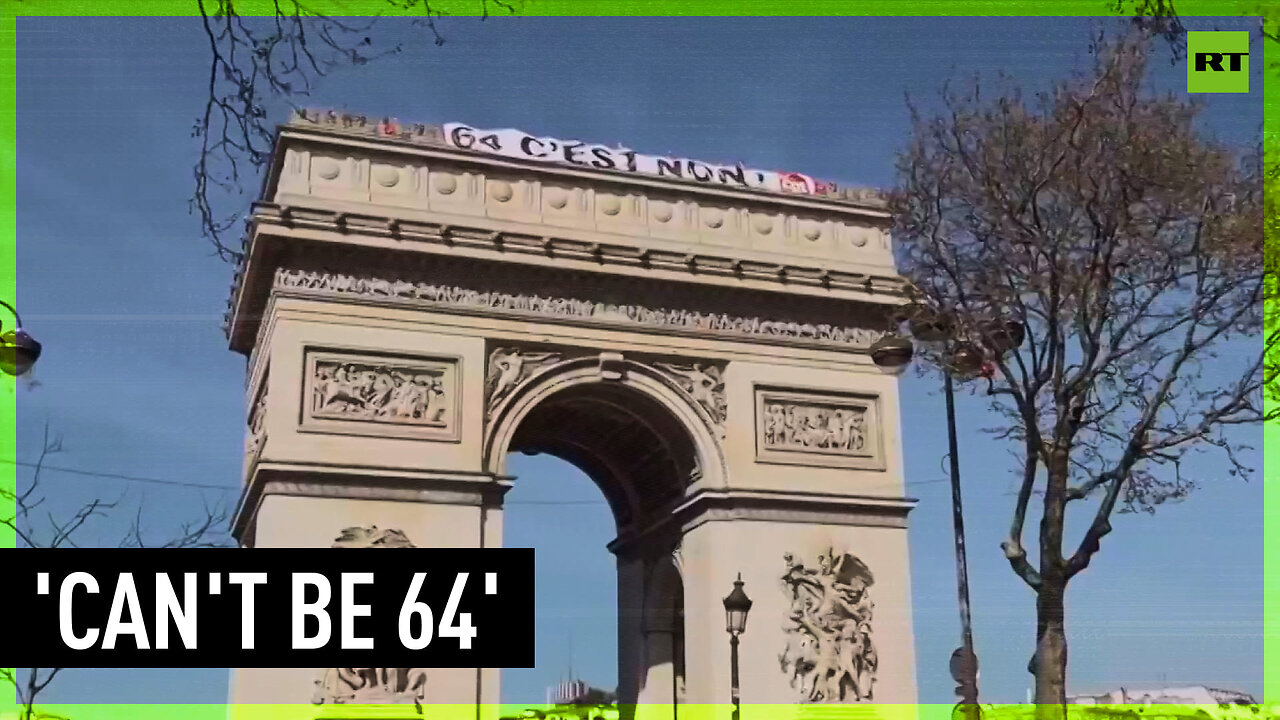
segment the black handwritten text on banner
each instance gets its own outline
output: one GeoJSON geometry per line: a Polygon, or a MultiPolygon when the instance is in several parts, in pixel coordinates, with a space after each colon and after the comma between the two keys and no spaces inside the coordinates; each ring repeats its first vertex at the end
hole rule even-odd
{"type": "Polygon", "coordinates": [[[533,667],[533,549],[397,549],[392,553],[359,548],[290,549],[260,548],[249,551],[224,549],[11,549],[3,552],[6,587],[0,607],[10,627],[7,642],[0,645],[2,666],[79,667],[299,667],[386,665],[421,667],[533,667]]]}
{"type": "Polygon", "coordinates": [[[643,174],[708,184],[788,193],[823,194],[835,188],[834,184],[816,180],[804,174],[751,169],[738,165],[720,165],[684,158],[661,157],[641,154],[620,146],[614,147],[577,141],[535,136],[516,129],[482,130],[458,123],[446,123],[443,127],[446,142],[457,148],[523,160],[604,170],[643,174]]]}

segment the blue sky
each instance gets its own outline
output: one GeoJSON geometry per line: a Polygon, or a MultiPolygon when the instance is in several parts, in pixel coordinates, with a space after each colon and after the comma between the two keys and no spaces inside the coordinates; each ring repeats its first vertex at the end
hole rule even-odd
{"type": "MultiPolygon", "coordinates": [[[[243,438],[243,358],[228,351],[219,327],[232,269],[210,255],[187,208],[195,143],[190,136],[208,69],[197,19],[59,19],[21,18],[18,23],[18,214],[20,307],[29,330],[46,345],[34,388],[19,383],[19,462],[35,460],[45,421],[64,438],[64,451],[48,461],[58,467],[223,487],[180,487],[51,471],[44,479],[53,509],[70,508],[95,495],[145,507],[144,521],[157,539],[206,501],[235,500],[243,438]]],[[[894,153],[907,133],[906,91],[928,107],[947,77],[1003,71],[1034,88],[1082,63],[1093,22],[1083,19],[577,19],[448,19],[444,47],[413,41],[403,55],[329,76],[309,103],[420,122],[454,121],[627,146],[638,151],[793,170],[850,184],[890,185],[894,153]]],[[[1148,516],[1122,516],[1092,566],[1069,590],[1070,688],[1080,691],[1191,682],[1261,693],[1262,676],[1262,479],[1210,482],[1190,500],[1148,516]]],[[[534,702],[570,668],[591,683],[612,688],[615,678],[614,563],[605,546],[613,528],[601,494],[581,472],[555,459],[515,456],[510,467],[520,479],[508,498],[507,543],[538,548],[538,668],[504,672],[503,701],[534,702]]],[[[1011,572],[998,547],[1012,508],[1008,452],[979,431],[993,421],[982,398],[961,397],[959,411],[975,629],[984,701],[1023,701],[1034,634],[1033,596],[1011,572]]],[[[947,484],[944,476],[945,426],[937,380],[908,375],[902,384],[908,492],[921,500],[910,533],[920,701],[953,702],[946,662],[959,639],[947,484]]],[[[226,670],[93,669],[70,671],[50,690],[50,699],[66,702],[220,702],[226,697],[226,670]]],[[[1209,97],[1204,126],[1231,143],[1254,142],[1261,122],[1261,78],[1254,77],[1255,93],[1209,97]]],[[[132,511],[95,521],[83,541],[114,546],[132,518],[132,511]]],[[[1185,69],[1161,54],[1154,61],[1155,82],[1174,91],[1184,88],[1185,69]]],[[[1211,456],[1193,468],[1213,477],[1226,474],[1211,456]]],[[[409,39],[407,28],[388,23],[383,31],[409,39]]],[[[1261,449],[1244,456],[1260,471],[1261,449]]],[[[1243,432],[1260,449],[1261,432],[1243,432]]]]}

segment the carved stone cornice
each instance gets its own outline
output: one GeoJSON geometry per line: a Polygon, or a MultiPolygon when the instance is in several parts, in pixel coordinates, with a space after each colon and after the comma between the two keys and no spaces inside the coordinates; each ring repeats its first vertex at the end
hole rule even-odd
{"type": "Polygon", "coordinates": [[[361,500],[381,500],[486,507],[501,507],[503,495],[512,487],[512,478],[481,472],[423,472],[359,466],[337,466],[318,464],[284,463],[260,460],[254,467],[238,501],[231,523],[232,535],[238,539],[243,539],[264,498],[274,495],[361,500]]]}
{"type": "MultiPolygon", "coordinates": [[[[903,281],[890,271],[844,271],[817,257],[791,256],[768,260],[737,256],[731,247],[700,245],[678,250],[635,246],[626,242],[590,241],[557,236],[551,227],[540,228],[553,234],[497,232],[480,224],[465,225],[407,221],[385,216],[279,205],[272,203],[255,203],[252,218],[253,247],[279,239],[275,233],[318,232],[338,239],[351,237],[407,243],[426,254],[470,253],[478,260],[563,265],[576,263],[593,272],[612,272],[655,279],[749,287],[892,305],[902,303],[903,281]]],[[[253,310],[244,306],[247,275],[258,277],[271,268],[260,268],[261,261],[245,258],[236,272],[224,324],[229,335],[244,334],[245,316],[253,310]]]]}
{"type": "Polygon", "coordinates": [[[787,493],[744,490],[704,491],[694,496],[672,513],[682,521],[682,532],[686,533],[705,522],[715,520],[758,520],[815,524],[846,525],[907,528],[907,516],[917,503],[914,499],[900,498],[829,496],[804,493],[787,493]]]}
{"type": "Polygon", "coordinates": [[[751,259],[730,251],[734,248],[702,245],[679,249],[664,249],[604,240],[582,240],[554,235],[555,228],[546,227],[541,234],[513,231],[496,231],[481,224],[419,222],[373,213],[357,213],[264,202],[253,204],[251,219],[256,233],[272,227],[321,231],[421,243],[445,252],[461,249],[483,250],[502,254],[508,262],[522,255],[560,260],[581,260],[601,265],[671,271],[690,276],[728,278],[759,281],[793,288],[816,288],[884,296],[883,302],[891,303],[902,296],[904,281],[887,268],[877,272],[858,272],[834,268],[820,258],[796,255],[775,259],[751,259]]]}
{"type": "Polygon", "coordinates": [[[792,523],[897,528],[908,528],[907,517],[917,504],[915,498],[897,497],[834,495],[802,492],[786,492],[744,489],[705,489],[681,500],[659,514],[663,518],[644,527],[621,534],[607,545],[614,554],[623,553],[652,537],[674,532],[683,537],[696,528],[710,521],[749,520],[792,523]]]}

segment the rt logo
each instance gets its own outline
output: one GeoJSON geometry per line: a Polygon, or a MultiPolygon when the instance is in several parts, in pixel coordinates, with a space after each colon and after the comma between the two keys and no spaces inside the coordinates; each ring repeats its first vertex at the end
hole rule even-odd
{"type": "Polygon", "coordinates": [[[1188,31],[1187,45],[1188,53],[1187,88],[1189,93],[1247,93],[1249,89],[1249,33],[1245,31],[1188,31]]]}

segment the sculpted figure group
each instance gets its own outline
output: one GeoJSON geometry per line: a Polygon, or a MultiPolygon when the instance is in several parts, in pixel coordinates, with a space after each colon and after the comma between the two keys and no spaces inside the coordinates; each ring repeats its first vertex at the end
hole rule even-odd
{"type": "Polygon", "coordinates": [[[340,418],[424,424],[439,424],[447,408],[437,401],[445,392],[440,376],[425,372],[414,372],[408,369],[375,366],[358,363],[330,362],[317,362],[313,384],[313,415],[340,418]]]}
{"type": "Polygon", "coordinates": [[[768,403],[765,409],[765,443],[770,446],[831,449],[855,452],[864,450],[866,442],[866,412],[858,408],[836,408],[786,403],[768,403]]]}
{"type": "Polygon", "coordinates": [[[689,365],[680,365],[668,363],[655,363],[656,367],[665,372],[687,391],[692,398],[704,408],[717,426],[722,426],[726,418],[726,403],[722,369],[716,366],[697,363],[689,365]]]}
{"type": "Polygon", "coordinates": [[[267,398],[267,387],[266,382],[264,378],[262,387],[250,413],[248,438],[246,444],[246,454],[251,457],[257,453],[261,448],[265,439],[265,418],[267,398]]]}
{"type": "MultiPolygon", "coordinates": [[[[393,704],[412,703],[421,715],[427,680],[427,670],[423,668],[329,668],[322,671],[321,677],[315,681],[316,687],[312,700],[312,704],[393,704]]],[[[334,548],[376,548],[415,547],[402,530],[395,529],[380,529],[376,526],[344,528],[334,542],[334,548]]]]}
{"type": "Polygon", "coordinates": [[[412,702],[421,714],[421,702],[424,697],[428,671],[421,668],[328,668],[317,682],[317,688],[312,700],[313,704],[396,704],[412,702]]]}
{"type": "Polygon", "coordinates": [[[491,416],[497,407],[519,384],[539,370],[546,366],[560,361],[561,357],[558,353],[542,352],[529,352],[512,348],[498,348],[491,352],[486,380],[487,405],[491,416]]]}
{"type": "Polygon", "coordinates": [[[796,562],[791,554],[784,555],[787,569],[781,580],[791,598],[791,610],[787,621],[788,645],[779,657],[783,671],[789,674],[791,685],[805,702],[838,703],[871,701],[878,660],[871,634],[873,604],[867,591],[873,581],[871,573],[861,561],[847,553],[836,555],[832,550],[819,557],[819,568],[807,568],[796,562]]]}

